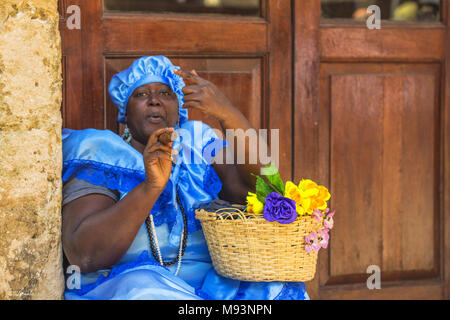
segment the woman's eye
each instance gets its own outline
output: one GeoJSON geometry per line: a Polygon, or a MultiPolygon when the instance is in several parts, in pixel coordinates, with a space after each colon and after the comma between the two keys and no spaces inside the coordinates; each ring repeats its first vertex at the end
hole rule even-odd
{"type": "Polygon", "coordinates": [[[138,92],[137,94],[137,98],[138,97],[146,96],[148,94],[145,92],[138,92]]]}
{"type": "Polygon", "coordinates": [[[170,96],[170,92],[166,91],[162,91],[161,94],[164,96],[170,96]]]}

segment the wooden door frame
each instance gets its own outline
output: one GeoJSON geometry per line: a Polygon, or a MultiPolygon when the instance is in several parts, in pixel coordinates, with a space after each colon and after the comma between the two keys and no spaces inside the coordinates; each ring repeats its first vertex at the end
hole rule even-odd
{"type": "MultiPolygon", "coordinates": [[[[294,81],[293,85],[294,89],[294,133],[293,138],[294,153],[293,170],[293,181],[298,181],[303,178],[307,177],[315,181],[319,181],[319,100],[320,76],[320,31],[319,27],[321,15],[320,0],[313,0],[309,1],[299,0],[294,0],[293,8],[294,50],[294,81]]],[[[316,271],[316,277],[311,281],[306,283],[306,289],[311,299],[317,299],[320,297],[319,288],[319,272],[316,271]]]]}
{"type": "Polygon", "coordinates": [[[444,149],[442,153],[442,161],[443,183],[441,187],[442,197],[441,207],[444,220],[444,224],[442,227],[443,236],[444,261],[443,265],[444,269],[444,278],[443,280],[445,284],[443,295],[444,299],[450,299],[450,3],[447,1],[443,1],[443,22],[446,27],[445,40],[445,55],[443,63],[442,82],[443,80],[442,91],[442,103],[443,113],[442,121],[443,143],[444,149]]]}
{"type": "Polygon", "coordinates": [[[58,0],[58,6],[60,14],[60,28],[62,52],[63,86],[63,101],[62,105],[63,127],[68,127],[72,129],[77,129],[92,128],[103,129],[104,126],[103,117],[104,110],[103,101],[94,93],[99,91],[103,92],[103,71],[102,67],[103,61],[103,31],[101,18],[98,14],[98,10],[101,9],[102,1],[70,0],[58,0]],[[68,18],[67,14],[67,10],[71,5],[75,5],[81,8],[81,29],[68,29],[66,23],[68,18]],[[89,69],[89,74],[83,71],[89,69]],[[91,23],[83,23],[87,21],[91,23]]]}
{"type": "MultiPolygon", "coordinates": [[[[307,177],[325,182],[327,161],[320,154],[319,115],[320,97],[320,63],[339,59],[344,62],[413,62],[439,62],[441,66],[441,144],[441,154],[440,217],[443,222],[439,227],[442,235],[440,246],[441,265],[440,282],[443,286],[442,298],[450,299],[450,157],[450,4],[447,0],[441,2],[442,23],[425,23],[409,25],[387,21],[385,28],[378,31],[399,40],[395,46],[379,43],[372,46],[355,42],[353,46],[338,46],[343,29],[354,33],[369,32],[361,22],[335,23],[331,21],[321,24],[321,7],[320,0],[293,0],[294,58],[294,109],[293,174],[294,181],[307,177]],[[407,52],[402,48],[414,42],[418,32],[431,42],[415,43],[417,50],[407,52]],[[437,29],[438,37],[426,37],[432,30],[435,34],[437,29]],[[353,52],[358,43],[359,52],[353,52]],[[339,56],[332,56],[338,49],[339,56]]],[[[318,271],[315,279],[305,285],[312,299],[321,298],[318,271]]],[[[393,289],[389,294],[401,294],[401,288],[393,289]]],[[[321,260],[326,253],[322,251],[319,255],[319,269],[321,260]]],[[[351,293],[346,298],[359,298],[351,293]]],[[[388,292],[380,297],[389,298],[388,292]]]]}

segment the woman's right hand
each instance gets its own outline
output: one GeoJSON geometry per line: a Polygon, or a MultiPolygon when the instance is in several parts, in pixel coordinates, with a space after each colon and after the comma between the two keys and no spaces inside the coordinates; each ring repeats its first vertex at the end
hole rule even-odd
{"type": "Polygon", "coordinates": [[[146,177],[145,184],[152,189],[156,189],[162,192],[164,189],[169,179],[172,169],[172,154],[177,154],[177,150],[172,148],[173,142],[172,137],[174,137],[174,128],[163,128],[154,132],[150,137],[143,153],[146,177]]]}

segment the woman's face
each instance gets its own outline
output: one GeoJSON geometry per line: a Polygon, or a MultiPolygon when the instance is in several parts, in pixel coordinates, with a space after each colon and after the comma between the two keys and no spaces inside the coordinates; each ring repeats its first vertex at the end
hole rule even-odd
{"type": "Polygon", "coordinates": [[[174,127],[178,120],[178,111],[179,103],[176,94],[172,91],[168,85],[161,83],[149,83],[137,88],[130,97],[128,101],[126,120],[130,132],[134,139],[145,145],[153,132],[161,128],[170,127],[174,127]]]}

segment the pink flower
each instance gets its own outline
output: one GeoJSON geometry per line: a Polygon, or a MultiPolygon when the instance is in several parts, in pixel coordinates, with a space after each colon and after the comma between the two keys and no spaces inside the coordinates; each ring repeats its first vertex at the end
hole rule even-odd
{"type": "Polygon", "coordinates": [[[306,247],[305,245],[305,250],[307,253],[311,253],[312,251],[313,250],[317,252],[320,249],[321,245],[319,244],[319,240],[316,233],[314,232],[313,232],[306,236],[305,235],[306,247]]]}
{"type": "Polygon", "coordinates": [[[318,241],[320,246],[325,249],[327,248],[329,240],[329,229],[325,228],[318,231],[318,241]]]}
{"type": "Polygon", "coordinates": [[[332,211],[332,212],[328,214],[324,220],[324,227],[331,230],[333,228],[334,222],[333,218],[335,211],[332,211]]]}
{"type": "Polygon", "coordinates": [[[313,215],[315,219],[319,222],[323,221],[322,220],[322,217],[325,215],[318,209],[316,209],[313,211],[313,215]]]}

